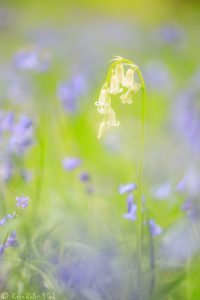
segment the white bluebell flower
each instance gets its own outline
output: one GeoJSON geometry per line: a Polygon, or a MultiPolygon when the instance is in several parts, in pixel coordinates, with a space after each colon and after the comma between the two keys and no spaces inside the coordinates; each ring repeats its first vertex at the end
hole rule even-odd
{"type": "Polygon", "coordinates": [[[123,64],[120,63],[116,65],[115,70],[114,72],[119,82],[122,83],[124,79],[124,69],[123,64]]]}
{"type": "Polygon", "coordinates": [[[137,83],[135,84],[130,86],[127,92],[126,93],[121,95],[120,98],[122,103],[125,104],[130,104],[132,103],[132,99],[135,93],[137,93],[141,86],[139,85],[141,84],[137,84],[137,83]]]}
{"type": "Polygon", "coordinates": [[[109,93],[115,95],[123,92],[123,88],[120,88],[120,82],[117,76],[115,74],[111,76],[110,81],[110,86],[108,90],[109,93]]]}
{"type": "Polygon", "coordinates": [[[99,130],[98,133],[98,139],[100,139],[106,132],[110,127],[115,127],[119,126],[120,122],[116,120],[116,115],[114,111],[111,107],[109,107],[106,117],[104,119],[100,124],[99,130]]]}
{"type": "Polygon", "coordinates": [[[135,69],[131,68],[130,67],[127,71],[125,76],[122,82],[122,86],[128,88],[129,88],[129,87],[134,85],[134,77],[135,69]]]}
{"type": "Polygon", "coordinates": [[[108,92],[106,88],[104,86],[101,90],[100,94],[99,99],[95,104],[98,108],[99,113],[104,114],[106,114],[108,110],[108,108],[110,105],[110,100],[108,92]]]}

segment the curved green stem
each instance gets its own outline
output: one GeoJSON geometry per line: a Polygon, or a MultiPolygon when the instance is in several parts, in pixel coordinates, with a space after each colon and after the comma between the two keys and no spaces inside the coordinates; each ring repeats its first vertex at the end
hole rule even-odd
{"type": "Polygon", "coordinates": [[[120,63],[125,64],[127,64],[132,67],[135,66],[136,66],[133,61],[127,59],[121,58],[117,60],[110,66],[107,76],[106,81],[108,83],[110,82],[110,78],[112,74],[112,72],[115,66],[120,63]]]}
{"type": "Polygon", "coordinates": [[[143,168],[144,146],[144,142],[145,120],[145,102],[146,94],[145,83],[141,72],[137,65],[132,61],[130,60],[119,57],[112,63],[109,69],[106,80],[106,84],[109,85],[110,83],[110,79],[112,75],[113,71],[117,64],[122,63],[120,64],[126,65],[134,69],[137,73],[140,81],[142,93],[142,97],[141,118],[140,141],[139,148],[138,171],[137,178],[138,191],[137,204],[138,209],[137,228],[137,236],[138,256],[138,265],[137,263],[138,269],[138,283],[137,281],[138,287],[138,294],[137,299],[141,298],[140,292],[141,288],[142,264],[143,240],[143,223],[142,200],[142,176],[143,168]]]}
{"type": "Polygon", "coordinates": [[[138,184],[138,214],[140,227],[140,231],[141,256],[142,254],[142,229],[143,225],[142,206],[142,179],[143,167],[144,147],[144,141],[145,121],[145,99],[146,95],[145,84],[141,73],[139,69],[138,70],[138,75],[140,79],[142,92],[142,101],[141,116],[141,120],[140,139],[139,153],[138,172],[138,180],[137,178],[138,184]]]}
{"type": "Polygon", "coordinates": [[[140,299],[141,282],[142,268],[143,245],[143,226],[142,195],[142,177],[143,167],[144,147],[144,141],[145,121],[145,98],[146,94],[145,85],[142,75],[139,69],[138,68],[137,72],[140,79],[142,92],[142,100],[141,115],[141,119],[140,140],[139,151],[138,172],[138,176],[137,180],[138,184],[138,199],[137,203],[138,207],[138,253],[139,257],[138,268],[138,287],[139,291],[138,295],[138,299],[140,299]]]}

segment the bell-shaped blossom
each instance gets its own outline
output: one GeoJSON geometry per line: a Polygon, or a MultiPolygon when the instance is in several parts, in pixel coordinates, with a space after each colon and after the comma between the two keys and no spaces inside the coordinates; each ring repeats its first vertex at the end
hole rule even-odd
{"type": "Polygon", "coordinates": [[[16,243],[16,231],[12,231],[10,235],[8,237],[5,244],[5,248],[7,248],[11,246],[14,246],[16,243]]]}
{"type": "Polygon", "coordinates": [[[23,209],[29,205],[29,199],[30,201],[29,197],[22,196],[20,197],[16,197],[16,202],[17,200],[16,206],[19,207],[23,208],[23,209]]]}
{"type": "Polygon", "coordinates": [[[82,160],[80,158],[72,157],[68,157],[62,160],[62,162],[63,168],[67,171],[72,171],[77,168],[82,164],[82,160]]]}
{"type": "Polygon", "coordinates": [[[85,172],[81,172],[79,175],[79,179],[83,182],[87,182],[90,181],[90,177],[89,173],[84,171],[85,172]]]}
{"type": "Polygon", "coordinates": [[[162,229],[160,226],[156,225],[155,221],[152,219],[149,220],[150,229],[152,236],[156,236],[161,234],[163,230],[162,229]]]}
{"type": "Polygon", "coordinates": [[[123,217],[132,221],[135,221],[136,220],[137,212],[137,208],[136,204],[133,203],[131,206],[129,211],[127,212],[129,213],[124,214],[123,217]]]}
{"type": "Polygon", "coordinates": [[[116,115],[114,111],[111,107],[109,107],[106,117],[104,119],[100,124],[99,130],[98,133],[98,139],[100,139],[106,132],[110,127],[115,127],[119,126],[120,122],[116,120],[116,115]]]}
{"type": "Polygon", "coordinates": [[[123,64],[119,63],[120,64],[117,64],[115,68],[115,72],[114,72],[119,82],[122,83],[124,79],[124,69],[123,64]]]}
{"type": "Polygon", "coordinates": [[[14,219],[16,215],[15,211],[13,214],[8,214],[0,220],[0,226],[3,226],[6,222],[8,219],[14,219]]]}
{"type": "Polygon", "coordinates": [[[119,121],[116,120],[116,115],[113,109],[110,107],[108,111],[107,118],[107,122],[108,122],[110,127],[114,127],[119,126],[119,121]]]}
{"type": "Polygon", "coordinates": [[[16,235],[16,231],[12,231],[10,235],[7,237],[6,242],[2,245],[0,245],[0,255],[2,255],[3,254],[5,249],[10,247],[18,245],[17,244],[16,235]]]}
{"type": "Polygon", "coordinates": [[[6,220],[6,217],[5,217],[1,219],[0,222],[0,226],[3,226],[6,222],[7,218],[6,220]]]}
{"type": "Polygon", "coordinates": [[[120,82],[117,76],[115,74],[111,76],[110,81],[110,87],[108,91],[109,93],[114,95],[117,94],[121,93],[123,92],[123,88],[120,88],[120,82]]]}
{"type": "Polygon", "coordinates": [[[129,87],[134,85],[134,77],[135,69],[131,68],[130,67],[127,71],[123,81],[122,82],[123,87],[129,88],[129,87]]]}
{"type": "Polygon", "coordinates": [[[19,155],[22,154],[32,145],[33,145],[33,124],[31,120],[26,116],[21,116],[20,120],[19,121],[14,127],[12,131],[12,135],[11,135],[9,143],[9,147],[10,151],[19,154],[19,155]]]}
{"type": "Polygon", "coordinates": [[[17,69],[22,70],[30,70],[38,72],[44,72],[48,71],[49,67],[50,67],[51,57],[50,53],[41,49],[39,49],[35,47],[28,47],[17,52],[14,56],[14,64],[17,69]]]}
{"type": "Polygon", "coordinates": [[[87,88],[87,83],[84,74],[76,74],[70,79],[66,82],[59,84],[57,91],[59,99],[60,99],[63,106],[66,111],[72,115],[76,113],[79,108],[79,102],[81,98],[82,97],[86,94],[87,88]]]}
{"type": "Polygon", "coordinates": [[[101,90],[100,94],[99,99],[95,104],[98,108],[99,113],[104,114],[106,114],[109,106],[110,106],[110,100],[108,92],[106,88],[104,86],[101,90]]]}
{"type": "Polygon", "coordinates": [[[122,103],[125,104],[131,104],[132,102],[133,95],[139,90],[141,86],[138,84],[133,84],[135,85],[131,85],[128,90],[125,94],[122,94],[120,98],[122,103]]]}
{"type": "Polygon", "coordinates": [[[119,194],[122,194],[120,195],[127,193],[129,193],[134,190],[137,189],[137,185],[134,183],[130,183],[126,184],[121,184],[119,187],[119,194]]]}
{"type": "Polygon", "coordinates": [[[0,166],[0,180],[2,180],[4,182],[8,182],[11,178],[13,174],[13,165],[10,161],[6,161],[1,165],[0,166]]]}
{"type": "Polygon", "coordinates": [[[134,196],[133,198],[133,194],[130,193],[127,197],[126,201],[127,203],[127,208],[129,212],[130,210],[133,202],[134,196]]]}

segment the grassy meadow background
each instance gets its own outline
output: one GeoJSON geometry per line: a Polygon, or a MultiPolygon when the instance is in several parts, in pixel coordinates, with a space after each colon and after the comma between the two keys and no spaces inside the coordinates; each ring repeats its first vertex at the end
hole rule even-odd
{"type": "Polygon", "coordinates": [[[0,1],[0,220],[0,287],[0,299],[136,300],[179,300],[200,300],[200,162],[200,98],[199,26],[200,9],[198,1],[92,1],[18,1],[0,1]],[[142,284],[138,290],[136,265],[137,257],[136,223],[122,217],[127,212],[126,195],[119,195],[119,185],[137,181],[137,170],[139,154],[141,97],[140,92],[136,95],[132,105],[121,105],[115,101],[114,107],[121,126],[111,129],[101,140],[96,139],[101,118],[94,104],[97,100],[114,54],[133,60],[140,68],[146,84],[147,92],[145,122],[145,140],[142,191],[148,216],[163,230],[160,235],[152,236],[144,223],[144,244],[142,284]],[[68,172],[63,163],[68,158],[77,158],[81,160],[81,165],[68,172]],[[29,196],[29,204],[26,208],[16,207],[16,197],[29,196]],[[15,136],[20,120],[28,123],[24,137],[15,136]],[[16,230],[16,236],[13,242],[7,240],[16,230]],[[9,214],[13,216],[2,219],[9,214]]]}

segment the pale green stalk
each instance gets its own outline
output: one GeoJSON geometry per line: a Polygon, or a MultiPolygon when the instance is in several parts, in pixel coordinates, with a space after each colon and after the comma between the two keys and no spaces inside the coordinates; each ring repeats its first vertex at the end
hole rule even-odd
{"type": "Polygon", "coordinates": [[[140,297],[141,284],[142,266],[142,259],[143,245],[142,247],[143,241],[143,225],[142,204],[142,177],[143,167],[144,145],[144,141],[145,119],[145,100],[146,94],[145,83],[142,74],[140,70],[135,64],[133,61],[126,59],[120,57],[116,59],[109,69],[106,81],[107,85],[109,85],[112,72],[117,64],[121,63],[125,65],[129,66],[135,69],[139,77],[141,86],[142,94],[141,120],[140,139],[139,151],[138,168],[138,176],[137,180],[138,190],[138,196],[137,203],[138,211],[137,224],[138,230],[137,235],[138,255],[138,291],[139,289],[138,295],[138,299],[142,297],[140,297]]]}

